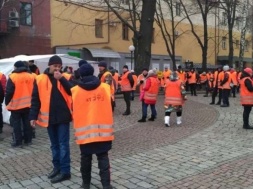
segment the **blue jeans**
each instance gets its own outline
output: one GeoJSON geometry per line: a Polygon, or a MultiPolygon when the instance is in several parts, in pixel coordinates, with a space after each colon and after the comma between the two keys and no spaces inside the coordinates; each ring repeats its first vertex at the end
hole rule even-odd
{"type": "Polygon", "coordinates": [[[147,109],[149,105],[150,105],[151,111],[151,117],[156,117],[157,116],[156,107],[155,109],[155,104],[147,104],[144,102],[144,99],[142,102],[142,116],[145,118],[147,118],[147,109]]]}
{"type": "Polygon", "coordinates": [[[50,138],[52,155],[52,161],[54,168],[60,170],[61,173],[66,174],[70,174],[70,149],[69,145],[70,135],[70,127],[69,123],[65,124],[57,124],[49,125],[48,129],[47,127],[49,138],[50,138]]]}

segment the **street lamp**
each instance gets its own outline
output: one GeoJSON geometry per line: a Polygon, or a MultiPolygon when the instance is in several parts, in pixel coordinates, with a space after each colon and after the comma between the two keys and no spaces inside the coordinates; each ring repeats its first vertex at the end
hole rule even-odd
{"type": "Polygon", "coordinates": [[[129,46],[129,50],[131,53],[131,71],[132,69],[132,64],[133,60],[132,62],[133,54],[133,53],[135,49],[136,48],[132,45],[129,46]]]}

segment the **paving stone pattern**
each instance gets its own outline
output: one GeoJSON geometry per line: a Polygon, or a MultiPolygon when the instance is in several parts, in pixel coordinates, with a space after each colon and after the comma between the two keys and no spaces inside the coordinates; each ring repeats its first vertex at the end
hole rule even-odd
{"type": "MultiPolygon", "coordinates": [[[[253,168],[252,162],[253,158],[253,131],[245,130],[242,129],[242,109],[237,98],[231,99],[231,107],[223,109],[217,106],[209,106],[209,98],[199,97],[190,97],[185,106],[183,112],[183,122],[182,126],[176,126],[175,122],[176,118],[173,114],[170,128],[164,127],[163,118],[164,114],[163,105],[163,98],[161,95],[157,106],[158,112],[158,116],[155,122],[138,123],[137,120],[141,118],[141,103],[136,99],[132,104],[132,114],[129,116],[122,116],[125,106],[123,99],[117,99],[117,105],[115,113],[115,133],[116,139],[113,144],[113,148],[110,153],[111,160],[112,182],[113,186],[117,189],[140,189],[149,188],[156,189],[177,188],[181,189],[188,188],[253,188],[252,172],[253,168]]],[[[9,126],[5,126],[4,132],[1,136],[0,147],[0,189],[20,188],[35,189],[71,188],[73,189],[80,188],[81,183],[80,164],[80,153],[78,148],[73,139],[73,132],[71,135],[71,154],[72,176],[71,180],[55,184],[51,184],[46,175],[51,169],[51,153],[47,133],[45,129],[37,128],[37,136],[32,146],[22,148],[10,148],[11,136],[11,130],[9,126]]],[[[98,174],[97,162],[94,157],[92,177],[92,189],[102,188],[98,174]]]]}

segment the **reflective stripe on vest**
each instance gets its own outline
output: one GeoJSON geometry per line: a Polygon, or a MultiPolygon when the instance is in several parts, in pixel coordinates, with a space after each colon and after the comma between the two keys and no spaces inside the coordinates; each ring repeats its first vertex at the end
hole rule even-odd
{"type": "Polygon", "coordinates": [[[144,95],[144,99],[147,100],[156,101],[158,94],[148,93],[150,92],[145,92],[144,95]]]}
{"type": "Polygon", "coordinates": [[[8,109],[13,110],[22,109],[22,107],[30,107],[31,105],[31,96],[26,96],[28,97],[24,97],[16,99],[12,99],[8,105],[8,109]]]}
{"type": "Polygon", "coordinates": [[[109,138],[107,137],[112,137],[113,135],[113,133],[111,132],[107,133],[103,133],[99,132],[98,133],[94,133],[84,134],[79,136],[75,136],[75,140],[78,142],[80,140],[90,139],[97,140],[94,138],[99,138],[99,141],[105,141],[101,138],[105,137],[103,138],[106,140],[109,138]]]}
{"type": "Polygon", "coordinates": [[[250,81],[253,86],[253,82],[251,78],[250,77],[246,77],[240,80],[240,87],[241,85],[240,92],[240,101],[242,105],[253,105],[253,92],[250,92],[245,85],[245,81],[246,79],[250,81]]]}
{"type": "Polygon", "coordinates": [[[165,97],[165,104],[168,105],[182,105],[183,104],[183,100],[181,96],[180,98],[174,97],[165,97]]]}

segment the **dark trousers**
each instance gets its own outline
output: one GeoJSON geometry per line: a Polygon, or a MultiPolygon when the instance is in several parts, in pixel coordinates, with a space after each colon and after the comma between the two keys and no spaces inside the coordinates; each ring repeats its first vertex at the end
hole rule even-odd
{"type": "Polygon", "coordinates": [[[130,101],[131,95],[131,91],[124,91],[123,94],[126,105],[126,113],[130,113],[130,108],[131,102],[130,101]]]}
{"type": "Polygon", "coordinates": [[[131,93],[131,98],[129,99],[134,100],[135,94],[135,90],[132,90],[131,93]]]}
{"type": "Polygon", "coordinates": [[[70,133],[70,127],[69,123],[65,123],[67,124],[53,124],[49,125],[47,129],[51,144],[52,157],[52,161],[54,168],[60,170],[61,173],[66,174],[70,174],[70,149],[69,145],[70,133]]]}
{"type": "Polygon", "coordinates": [[[18,144],[22,144],[22,142],[23,138],[25,143],[30,143],[32,140],[32,128],[29,121],[29,111],[19,112],[13,112],[12,110],[11,115],[11,124],[13,128],[13,140],[18,144]]]}
{"type": "Polygon", "coordinates": [[[236,98],[236,93],[237,87],[238,86],[234,85],[231,90],[234,98],[235,96],[236,98]]]}
{"type": "Polygon", "coordinates": [[[222,91],[222,95],[223,103],[224,105],[228,105],[229,107],[229,99],[230,89],[223,89],[222,91]]]}
{"type": "Polygon", "coordinates": [[[218,93],[218,88],[216,86],[213,90],[212,95],[212,102],[210,102],[214,104],[215,103],[215,99],[218,93]]]}
{"type": "MultiPolygon", "coordinates": [[[[103,152],[105,153],[97,154],[96,154],[98,162],[99,173],[101,180],[102,185],[104,188],[109,187],[110,187],[110,165],[109,161],[108,152],[103,152]]],[[[91,181],[91,177],[92,161],[92,154],[86,154],[83,148],[83,145],[80,145],[81,157],[81,166],[80,170],[82,175],[83,184],[86,185],[90,185],[91,181]]]]}
{"type": "Polygon", "coordinates": [[[192,84],[189,84],[191,92],[191,95],[195,95],[196,97],[196,83],[192,84]]]}
{"type": "MultiPolygon", "coordinates": [[[[149,104],[146,104],[143,99],[142,104],[142,114],[143,118],[147,118],[147,111],[149,104]]],[[[155,104],[150,104],[151,112],[151,117],[154,117],[154,119],[157,115],[157,110],[156,112],[155,104]]]]}
{"type": "MultiPolygon", "coordinates": [[[[182,111],[178,111],[180,112],[176,112],[177,117],[181,117],[182,115],[182,111]]],[[[165,112],[165,116],[170,116],[172,112],[165,112]]]]}
{"type": "Polygon", "coordinates": [[[244,105],[243,118],[243,126],[247,127],[248,125],[249,127],[249,116],[252,109],[252,106],[250,105],[244,105]]]}
{"type": "Polygon", "coordinates": [[[0,109],[0,129],[4,128],[3,127],[3,119],[2,108],[2,104],[1,102],[0,109]]]}

